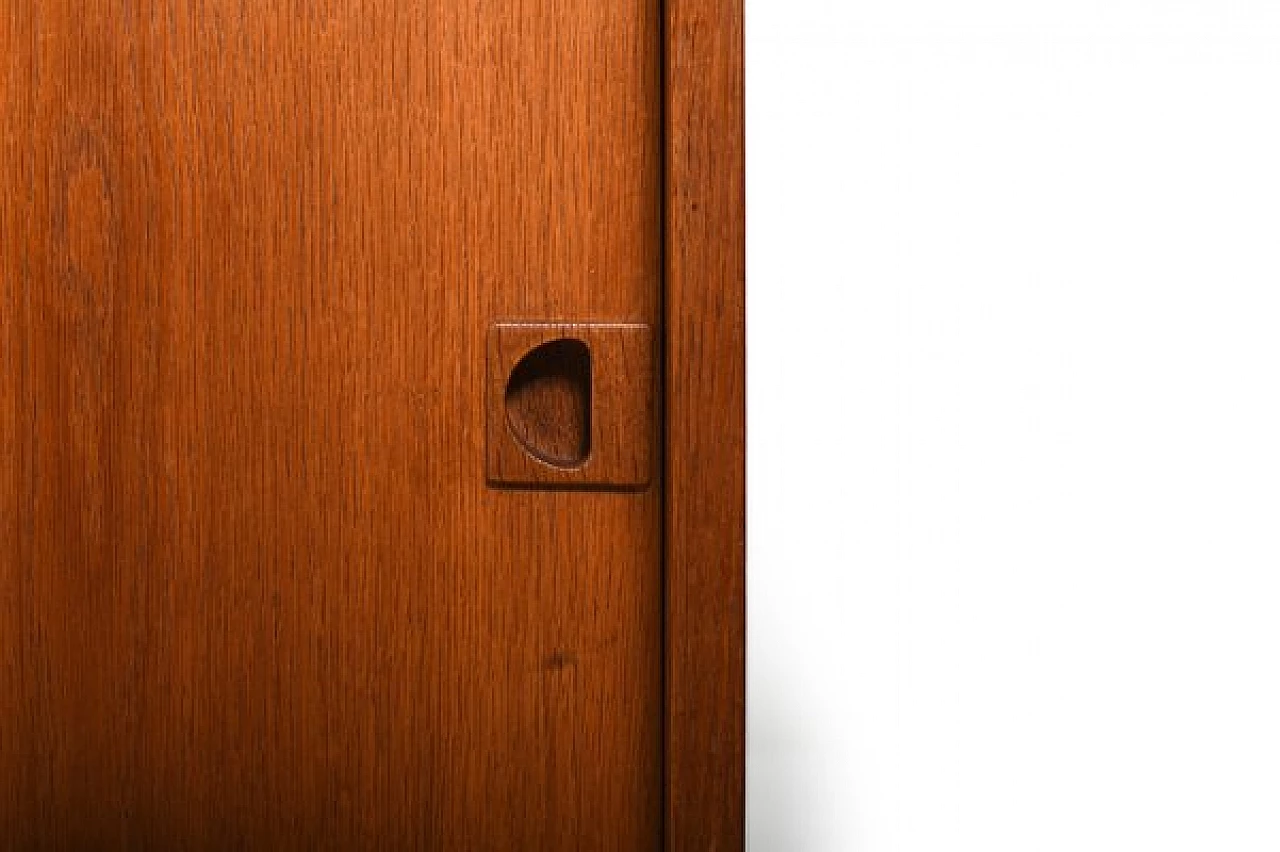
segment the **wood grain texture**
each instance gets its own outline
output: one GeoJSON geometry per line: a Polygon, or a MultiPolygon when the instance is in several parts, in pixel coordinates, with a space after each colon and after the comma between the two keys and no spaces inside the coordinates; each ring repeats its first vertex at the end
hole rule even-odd
{"type": "Polygon", "coordinates": [[[491,399],[501,393],[501,403],[491,406],[489,414],[489,450],[491,459],[495,448],[495,431],[502,440],[499,445],[509,449],[513,438],[523,458],[531,455],[537,462],[561,469],[580,468],[591,455],[592,366],[590,349],[578,338],[562,338],[541,342],[520,357],[511,369],[493,356],[493,336],[492,332],[489,380],[491,399]]]}
{"type": "Polygon", "coordinates": [[[0,768],[0,849],[654,849],[662,820],[660,492],[498,492],[485,484],[485,344],[490,321],[509,316],[658,322],[661,272],[661,26],[657,0],[518,0],[514,2],[243,0],[11,0],[0,12],[0,768]]]}
{"type": "MultiPolygon", "coordinates": [[[[657,430],[653,387],[655,382],[655,356],[652,326],[641,323],[498,323],[490,330],[489,375],[488,459],[490,483],[501,486],[643,489],[651,482],[657,430]],[[517,440],[508,403],[509,377],[530,351],[562,339],[584,343],[590,355],[590,381],[587,456],[583,464],[565,467],[546,463],[517,440]]],[[[571,419],[572,413],[567,408],[552,415],[571,419]]]]}
{"type": "Polygon", "coordinates": [[[665,29],[666,109],[666,523],[665,530],[667,625],[666,704],[666,847],[674,852],[742,849],[744,844],[745,782],[745,226],[742,0],[667,0],[665,29]]]}

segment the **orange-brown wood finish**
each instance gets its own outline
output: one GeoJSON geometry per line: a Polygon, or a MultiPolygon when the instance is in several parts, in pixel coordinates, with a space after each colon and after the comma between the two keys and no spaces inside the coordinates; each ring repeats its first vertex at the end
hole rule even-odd
{"type": "Polygon", "coordinates": [[[657,0],[522,0],[504,5],[428,0],[165,0],[147,3],[11,0],[0,13],[0,849],[655,849],[662,833],[662,491],[502,491],[485,483],[486,337],[490,323],[508,317],[659,323],[662,266],[661,17],[657,0]]]}
{"type": "Polygon", "coordinates": [[[742,0],[667,0],[665,26],[666,112],[666,510],[665,549],[667,593],[666,842],[668,850],[730,850],[743,848],[745,801],[745,227],[742,0]]]}
{"type": "Polygon", "coordinates": [[[488,441],[489,476],[492,484],[503,486],[640,489],[651,484],[656,428],[654,401],[654,344],[651,326],[643,324],[571,323],[564,324],[498,323],[490,330],[488,441]],[[566,344],[577,345],[579,356],[560,354],[566,344]],[[546,373],[538,377],[539,361],[546,361],[546,373]],[[531,379],[520,382],[527,366],[531,379]],[[551,450],[538,447],[544,441],[551,450]]]}

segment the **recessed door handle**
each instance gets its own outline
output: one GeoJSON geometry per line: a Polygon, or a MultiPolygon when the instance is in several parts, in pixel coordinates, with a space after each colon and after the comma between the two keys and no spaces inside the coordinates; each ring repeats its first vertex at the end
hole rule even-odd
{"type": "Polygon", "coordinates": [[[502,487],[643,489],[650,483],[655,455],[654,344],[651,326],[637,323],[528,323],[506,322],[491,326],[488,344],[487,478],[491,485],[502,487]]]}

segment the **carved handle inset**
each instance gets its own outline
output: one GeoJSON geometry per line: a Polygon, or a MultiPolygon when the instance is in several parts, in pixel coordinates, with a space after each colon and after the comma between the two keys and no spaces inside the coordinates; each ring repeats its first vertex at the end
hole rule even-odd
{"type": "Polygon", "coordinates": [[[488,357],[487,480],[497,487],[640,490],[649,484],[655,459],[654,344],[651,327],[641,323],[498,323],[490,328],[488,357]]]}
{"type": "Polygon", "coordinates": [[[589,348],[581,340],[562,338],[540,344],[521,359],[510,374],[505,393],[505,404],[508,423],[513,435],[527,451],[542,461],[560,468],[575,468],[585,463],[590,453],[591,387],[591,357],[589,348]]]}

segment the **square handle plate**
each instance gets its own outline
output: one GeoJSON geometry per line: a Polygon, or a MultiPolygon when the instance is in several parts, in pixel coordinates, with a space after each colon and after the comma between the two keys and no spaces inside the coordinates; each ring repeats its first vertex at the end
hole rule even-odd
{"type": "Polygon", "coordinates": [[[632,323],[542,322],[534,323],[504,322],[491,325],[488,340],[487,445],[487,480],[494,487],[642,490],[650,484],[655,458],[655,369],[654,336],[650,325],[632,323]]]}

